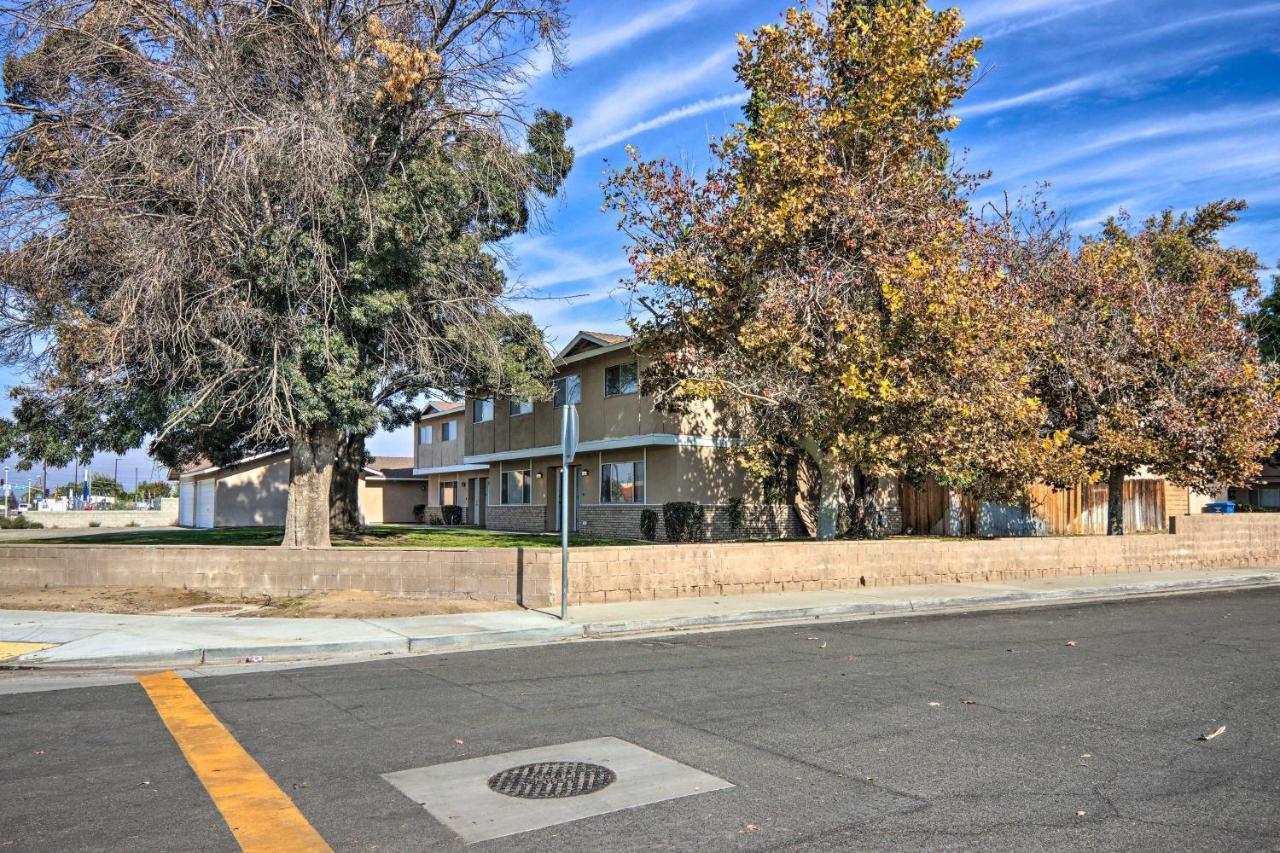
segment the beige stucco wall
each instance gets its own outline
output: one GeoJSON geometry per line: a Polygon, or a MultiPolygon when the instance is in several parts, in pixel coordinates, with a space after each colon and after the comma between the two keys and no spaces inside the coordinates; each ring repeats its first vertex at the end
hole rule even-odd
{"type": "Polygon", "coordinates": [[[426,503],[426,483],[421,481],[382,480],[366,478],[361,480],[359,493],[360,511],[366,524],[391,523],[410,523],[414,522],[413,509],[415,505],[426,503]]]}
{"type": "MultiPolygon", "coordinates": [[[[561,365],[553,375],[553,379],[576,373],[581,381],[581,402],[579,406],[579,440],[583,442],[655,433],[671,433],[680,427],[677,419],[654,412],[651,399],[638,393],[608,397],[604,395],[605,370],[611,366],[638,360],[631,350],[623,349],[561,365]]],[[[476,455],[558,445],[562,412],[549,401],[535,402],[532,414],[511,416],[509,401],[502,399],[495,400],[493,420],[474,424],[474,402],[468,398],[464,426],[467,432],[466,455],[476,455]]],[[[644,361],[639,359],[640,371],[644,370],[644,361]]]]}
{"type": "Polygon", "coordinates": [[[216,527],[261,526],[276,526],[284,524],[287,510],[290,464],[288,454],[281,454],[216,472],[212,476],[216,478],[214,523],[216,527]]]}
{"type": "Polygon", "coordinates": [[[415,468],[430,468],[451,466],[463,464],[464,445],[463,438],[463,423],[464,415],[461,410],[446,414],[439,414],[420,419],[415,422],[413,435],[415,468]],[[456,438],[452,441],[441,441],[441,423],[451,420],[457,422],[456,438]],[[431,444],[420,444],[421,426],[430,424],[433,428],[433,440],[431,444]]]}

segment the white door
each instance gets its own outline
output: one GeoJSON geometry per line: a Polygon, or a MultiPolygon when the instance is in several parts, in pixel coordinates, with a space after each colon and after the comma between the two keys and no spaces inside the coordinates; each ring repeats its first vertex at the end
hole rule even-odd
{"type": "Polygon", "coordinates": [[[213,478],[198,481],[196,488],[195,513],[195,528],[214,528],[214,520],[215,486],[217,481],[213,478]]]}
{"type": "Polygon", "coordinates": [[[191,481],[181,481],[179,485],[179,526],[190,527],[194,526],[195,512],[195,483],[191,481]]]}

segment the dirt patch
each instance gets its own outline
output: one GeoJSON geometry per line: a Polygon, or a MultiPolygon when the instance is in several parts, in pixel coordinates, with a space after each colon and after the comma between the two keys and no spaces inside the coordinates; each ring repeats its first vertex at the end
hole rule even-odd
{"type": "Polygon", "coordinates": [[[95,613],[143,614],[210,603],[240,603],[240,597],[222,596],[201,591],[154,587],[48,587],[33,588],[0,589],[0,609],[90,612],[95,613]]]}
{"type": "Polygon", "coordinates": [[[281,598],[261,595],[241,596],[159,587],[59,587],[0,589],[0,609],[100,613],[145,614],[203,605],[258,605],[260,609],[236,617],[382,618],[448,614],[518,609],[514,604],[463,599],[393,597],[363,592],[333,592],[281,598]]]}
{"type": "Polygon", "coordinates": [[[247,617],[367,618],[384,618],[465,613],[520,609],[512,603],[459,599],[419,597],[396,597],[356,591],[339,592],[319,593],[283,599],[278,598],[259,602],[268,605],[244,616],[247,617]]]}

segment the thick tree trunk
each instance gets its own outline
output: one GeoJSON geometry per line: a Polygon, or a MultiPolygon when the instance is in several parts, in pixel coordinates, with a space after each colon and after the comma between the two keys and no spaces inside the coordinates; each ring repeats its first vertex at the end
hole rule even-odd
{"type": "Polygon", "coordinates": [[[817,523],[817,540],[822,541],[830,541],[836,537],[842,499],[841,478],[838,468],[825,458],[817,462],[820,478],[819,509],[817,523]]]}
{"type": "Polygon", "coordinates": [[[1108,472],[1108,482],[1107,531],[1108,535],[1124,535],[1124,485],[1126,472],[1123,468],[1115,467],[1108,472]]]}
{"type": "Polygon", "coordinates": [[[842,496],[842,478],[839,468],[829,456],[811,439],[806,439],[803,447],[818,468],[818,514],[816,526],[816,538],[820,541],[830,541],[836,537],[842,496]]]}
{"type": "Polygon", "coordinates": [[[333,529],[357,531],[363,528],[359,504],[359,489],[361,470],[368,460],[365,444],[366,435],[361,433],[348,433],[340,443],[337,452],[330,491],[331,507],[330,525],[333,529]]]}
{"type": "Polygon", "coordinates": [[[796,452],[792,457],[788,472],[788,492],[792,505],[806,536],[814,536],[816,529],[815,497],[817,492],[816,486],[816,468],[808,463],[807,456],[796,452]]]}
{"type": "Polygon", "coordinates": [[[283,546],[294,547],[325,548],[330,546],[330,488],[336,454],[340,437],[338,431],[327,425],[319,425],[292,437],[290,446],[291,466],[289,492],[283,546]]]}

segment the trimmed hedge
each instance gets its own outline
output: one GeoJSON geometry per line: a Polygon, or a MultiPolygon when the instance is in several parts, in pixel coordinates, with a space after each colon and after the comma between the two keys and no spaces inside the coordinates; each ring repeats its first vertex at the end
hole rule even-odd
{"type": "Polygon", "coordinates": [[[640,518],[640,531],[643,538],[649,541],[654,541],[656,538],[658,519],[658,514],[654,509],[646,508],[642,510],[640,518]]]}
{"type": "Polygon", "coordinates": [[[424,504],[418,504],[413,507],[412,512],[415,522],[421,524],[426,522],[426,512],[427,506],[424,504]]]}
{"type": "Polygon", "coordinates": [[[746,529],[746,508],[743,498],[739,497],[732,497],[727,502],[727,509],[728,523],[730,530],[739,531],[746,529]]]}
{"type": "Polygon", "coordinates": [[[445,505],[441,507],[441,517],[444,525],[459,525],[463,524],[463,511],[461,506],[457,505],[445,505]]]}
{"type": "Polygon", "coordinates": [[[669,502],[663,504],[663,516],[667,541],[671,543],[703,541],[705,530],[705,511],[703,505],[693,502],[669,502]]]}

